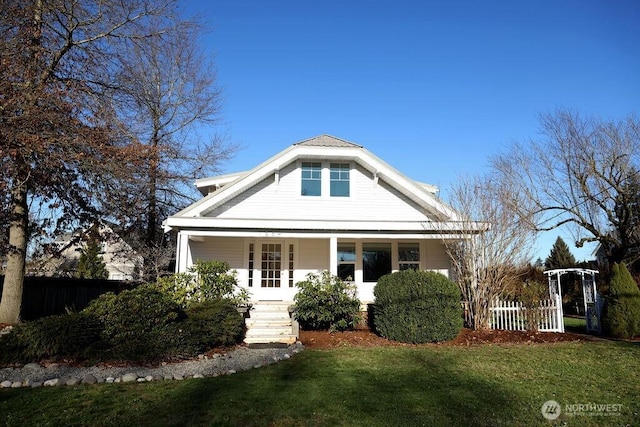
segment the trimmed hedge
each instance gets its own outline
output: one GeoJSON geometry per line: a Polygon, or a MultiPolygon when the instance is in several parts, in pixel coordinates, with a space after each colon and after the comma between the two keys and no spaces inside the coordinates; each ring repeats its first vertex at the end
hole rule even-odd
{"type": "Polygon", "coordinates": [[[154,285],[142,285],[134,289],[124,291],[117,295],[110,293],[104,294],[92,302],[83,312],[95,316],[102,322],[103,329],[101,336],[108,348],[106,355],[111,358],[137,361],[157,359],[170,353],[174,347],[175,331],[171,324],[184,318],[184,313],[178,304],[169,297],[155,289],[154,285]]]}
{"type": "Polygon", "coordinates": [[[244,338],[246,329],[243,316],[238,311],[234,303],[225,299],[216,299],[192,304],[186,311],[187,318],[179,324],[179,338],[178,349],[193,354],[197,354],[215,347],[233,346],[242,342],[244,338]]]}
{"type": "Polygon", "coordinates": [[[376,332],[382,336],[392,340],[411,343],[437,342],[449,340],[456,337],[463,325],[462,308],[460,303],[461,297],[460,291],[457,285],[442,274],[426,271],[405,270],[385,275],[379,279],[374,290],[375,301],[373,322],[376,332]]]}
{"type": "Polygon", "coordinates": [[[110,293],[103,294],[82,311],[47,317],[18,324],[10,333],[0,336],[0,364],[25,363],[45,359],[59,359],[124,360],[142,362],[152,362],[168,356],[195,356],[214,347],[235,345],[241,343],[245,335],[244,319],[231,299],[215,299],[191,304],[186,312],[169,296],[159,291],[154,284],[148,284],[116,294],[110,293]]]}
{"type": "Polygon", "coordinates": [[[612,268],[612,275],[609,290],[609,294],[606,300],[602,316],[602,320],[603,332],[610,336],[618,338],[629,338],[640,335],[640,291],[636,283],[624,263],[620,264],[615,263],[612,268]]]}
{"type": "Polygon", "coordinates": [[[55,359],[72,358],[83,358],[90,357],[104,348],[101,339],[102,324],[95,316],[78,312],[68,314],[51,316],[20,324],[14,327],[13,331],[0,337],[0,363],[32,362],[45,358],[55,359]]]}

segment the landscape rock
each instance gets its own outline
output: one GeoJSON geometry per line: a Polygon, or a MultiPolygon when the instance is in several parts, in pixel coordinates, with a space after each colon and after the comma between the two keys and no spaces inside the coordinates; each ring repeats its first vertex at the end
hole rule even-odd
{"type": "Polygon", "coordinates": [[[132,373],[127,373],[122,376],[122,382],[132,382],[136,381],[138,377],[136,374],[132,373]]]}
{"type": "Polygon", "coordinates": [[[78,378],[73,377],[69,379],[68,379],[65,384],[69,386],[71,386],[75,385],[80,384],[81,380],[78,378]]]}
{"type": "Polygon", "coordinates": [[[220,375],[231,375],[241,371],[259,368],[289,358],[304,348],[301,344],[297,343],[286,348],[265,348],[257,349],[241,346],[226,354],[215,353],[176,363],[163,362],[155,367],[129,366],[124,367],[104,366],[80,367],[67,364],[60,364],[54,363],[42,366],[36,363],[0,368],[0,388],[23,387],[31,387],[86,384],[132,382],[136,381],[179,380],[194,378],[216,377],[220,375]]]}
{"type": "Polygon", "coordinates": [[[93,374],[88,374],[83,378],[82,383],[87,384],[95,384],[99,381],[98,380],[93,374]]]}

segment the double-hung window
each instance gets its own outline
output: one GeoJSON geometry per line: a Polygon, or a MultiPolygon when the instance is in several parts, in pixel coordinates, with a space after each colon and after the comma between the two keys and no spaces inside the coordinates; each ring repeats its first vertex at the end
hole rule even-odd
{"type": "Polygon", "coordinates": [[[350,179],[350,167],[348,163],[330,163],[330,196],[335,197],[349,197],[350,193],[349,181],[350,179]]]}
{"type": "Polygon", "coordinates": [[[398,256],[399,270],[405,270],[409,269],[418,270],[420,269],[420,256],[419,243],[398,243],[398,256]]]}
{"type": "Polygon", "coordinates": [[[301,166],[302,175],[301,184],[301,196],[321,196],[321,185],[322,165],[318,162],[303,162],[301,166]]]}

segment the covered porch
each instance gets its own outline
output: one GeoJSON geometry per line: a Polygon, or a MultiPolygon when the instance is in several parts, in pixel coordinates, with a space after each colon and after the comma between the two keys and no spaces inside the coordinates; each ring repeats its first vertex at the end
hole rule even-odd
{"type": "Polygon", "coordinates": [[[378,278],[391,272],[410,268],[437,271],[449,277],[450,265],[442,235],[422,234],[334,233],[269,232],[196,230],[181,230],[178,235],[178,248],[176,272],[184,272],[198,260],[220,260],[228,262],[231,268],[236,271],[239,284],[250,292],[252,301],[292,301],[297,290],[296,283],[305,279],[308,274],[327,270],[345,280],[352,281],[356,286],[359,298],[364,305],[374,301],[373,291],[378,278]]]}

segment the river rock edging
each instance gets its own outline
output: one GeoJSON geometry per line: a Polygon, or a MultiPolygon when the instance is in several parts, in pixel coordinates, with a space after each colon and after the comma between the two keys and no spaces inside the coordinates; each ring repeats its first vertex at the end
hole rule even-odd
{"type": "Polygon", "coordinates": [[[51,364],[46,367],[36,363],[30,363],[18,368],[0,368],[0,388],[13,388],[89,384],[175,380],[210,377],[233,374],[237,372],[258,368],[290,358],[304,349],[303,343],[298,342],[283,348],[258,348],[240,347],[223,355],[216,354],[212,357],[199,356],[198,360],[192,360],[175,363],[165,363],[157,367],[142,367],[138,366],[116,367],[95,366],[91,367],[77,367],[65,364],[51,364]]]}

